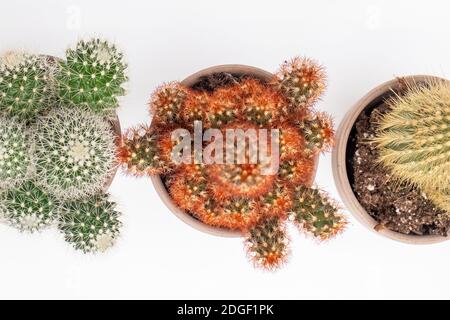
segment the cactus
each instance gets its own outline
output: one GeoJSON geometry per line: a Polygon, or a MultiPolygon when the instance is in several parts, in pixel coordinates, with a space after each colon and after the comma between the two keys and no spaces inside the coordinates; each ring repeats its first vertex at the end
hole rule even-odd
{"type": "Polygon", "coordinates": [[[450,174],[450,81],[431,81],[424,85],[415,84],[410,86],[404,96],[395,96],[387,102],[390,110],[381,117],[378,125],[379,129],[374,140],[380,152],[380,162],[391,171],[395,178],[401,183],[411,183],[423,191],[440,207],[450,213],[450,174]]]}
{"type": "Polygon", "coordinates": [[[286,160],[281,162],[279,170],[279,178],[283,183],[287,184],[292,187],[300,184],[309,184],[310,182],[311,173],[315,170],[314,162],[314,158],[308,158],[300,157],[286,160]]]}
{"type": "Polygon", "coordinates": [[[108,122],[99,116],[80,109],[64,109],[54,109],[46,115],[38,119],[35,136],[36,153],[35,151],[37,180],[39,184],[43,189],[59,198],[68,199],[75,199],[92,195],[102,190],[105,184],[110,177],[115,167],[115,148],[114,135],[108,122]]]}
{"type": "Polygon", "coordinates": [[[178,82],[173,82],[164,85],[156,89],[152,95],[150,103],[150,110],[153,117],[153,123],[163,126],[174,125],[180,122],[182,112],[182,108],[185,102],[188,93],[188,89],[183,87],[178,82]]]}
{"type": "Polygon", "coordinates": [[[347,223],[344,217],[339,213],[339,209],[333,201],[325,194],[319,190],[314,188],[310,188],[300,185],[295,189],[294,196],[294,204],[289,219],[295,222],[299,228],[321,240],[327,240],[343,231],[347,223]]]}
{"type": "Polygon", "coordinates": [[[301,58],[297,57],[289,61],[285,61],[273,81],[272,80],[273,85],[281,91],[289,101],[294,110],[301,110],[309,107],[317,101],[325,89],[326,85],[325,81],[326,77],[322,67],[317,64],[309,58],[301,58]]]}
{"type": "Polygon", "coordinates": [[[51,68],[44,58],[34,55],[22,52],[9,52],[0,57],[0,112],[6,113],[11,116],[16,116],[26,121],[31,120],[40,112],[49,107],[51,92],[51,86],[50,82],[52,77],[51,68]]]}
{"type": "Polygon", "coordinates": [[[108,199],[109,195],[105,194],[99,194],[84,199],[80,201],[72,201],[66,202],[61,205],[58,226],[61,231],[64,235],[66,241],[74,246],[78,250],[88,253],[104,252],[114,244],[119,235],[121,224],[119,220],[120,215],[116,208],[116,204],[108,199]]]}
{"type": "Polygon", "coordinates": [[[325,151],[329,151],[334,145],[334,133],[333,124],[331,118],[327,115],[323,113],[319,113],[306,118],[301,121],[297,124],[306,141],[304,149],[304,154],[308,156],[314,154],[325,151]]]}
{"type": "Polygon", "coordinates": [[[273,270],[278,268],[285,263],[287,258],[289,255],[288,239],[283,221],[277,217],[270,217],[249,230],[245,242],[249,256],[254,262],[256,266],[269,270],[273,270]]]}
{"type": "Polygon", "coordinates": [[[14,226],[23,231],[33,232],[41,230],[54,222],[57,215],[57,204],[53,197],[47,193],[30,181],[27,181],[16,188],[14,188],[0,194],[0,201],[3,208],[5,219],[14,226]]]}
{"type": "MultiPolygon", "coordinates": [[[[275,269],[284,263],[289,252],[285,224],[293,211],[298,212],[297,223],[303,231],[315,233],[319,238],[324,239],[343,230],[345,220],[325,198],[322,193],[308,206],[300,207],[298,186],[310,186],[314,174],[318,155],[332,147],[334,133],[331,120],[326,114],[313,111],[312,104],[324,90],[324,72],[319,66],[306,59],[295,59],[289,64],[285,64],[278,75],[268,82],[242,77],[214,90],[198,91],[175,82],[164,85],[153,93],[150,105],[153,118],[152,125],[134,129],[125,135],[118,160],[135,175],[161,175],[174,202],[178,207],[207,225],[239,232],[247,236],[246,244],[250,254],[258,266],[268,269],[275,269]],[[194,138],[198,126],[192,125],[195,120],[201,121],[203,129],[216,129],[215,133],[221,133],[219,148],[213,154],[203,147],[203,160],[206,153],[216,159],[216,153],[223,151],[221,162],[208,162],[174,163],[171,156],[179,141],[173,141],[171,134],[175,129],[183,128],[194,138]],[[280,164],[278,172],[267,171],[274,164],[259,154],[256,161],[250,151],[260,151],[253,148],[263,143],[268,143],[268,152],[279,156],[280,164]],[[273,150],[273,136],[261,138],[259,129],[279,129],[279,150],[273,150]],[[236,149],[239,134],[235,131],[234,141],[228,141],[227,129],[238,129],[244,134],[245,150],[236,149]],[[233,163],[227,162],[228,155],[234,155],[233,163]]],[[[189,157],[195,160],[195,140],[189,157]]],[[[204,147],[208,139],[205,134],[202,141],[204,147]]]]}
{"type": "Polygon", "coordinates": [[[279,181],[277,181],[272,190],[267,193],[260,198],[260,207],[261,213],[266,216],[273,215],[285,218],[286,213],[289,211],[293,204],[293,197],[291,188],[279,181]]]}
{"type": "Polygon", "coordinates": [[[279,110],[282,109],[285,104],[285,100],[281,94],[274,90],[273,90],[257,80],[249,79],[242,82],[241,87],[242,85],[242,109],[243,117],[248,121],[262,127],[271,125],[277,121],[280,117],[279,110]]]}
{"type": "Polygon", "coordinates": [[[129,129],[124,136],[123,141],[118,151],[119,161],[123,166],[124,170],[129,174],[137,176],[159,174],[166,172],[169,167],[161,158],[158,152],[158,148],[157,144],[158,140],[158,135],[153,129],[146,125],[142,125],[135,128],[129,129]]]}
{"type": "Polygon", "coordinates": [[[23,124],[15,118],[8,118],[0,115],[0,189],[7,189],[16,186],[33,175],[34,167],[33,162],[31,158],[32,144],[30,140],[29,133],[23,124]]]}
{"type": "Polygon", "coordinates": [[[181,174],[173,176],[170,183],[170,187],[169,191],[175,203],[181,208],[187,211],[195,212],[198,206],[207,199],[208,195],[206,188],[207,188],[205,181],[198,181],[188,176],[181,174]]]}
{"type": "Polygon", "coordinates": [[[190,124],[191,128],[194,122],[195,121],[202,121],[207,118],[207,114],[209,103],[209,97],[206,93],[200,92],[191,91],[184,99],[184,106],[181,110],[181,119],[184,124],[190,124]]]}
{"type": "Polygon", "coordinates": [[[87,108],[93,112],[105,115],[115,110],[118,106],[118,102],[117,98],[125,94],[125,90],[122,86],[127,80],[125,73],[127,66],[123,60],[123,54],[111,43],[98,39],[90,39],[92,40],[78,42],[75,48],[71,48],[66,51],[66,60],[59,63],[59,67],[55,76],[57,94],[64,105],[68,105],[80,108],[87,108]]]}

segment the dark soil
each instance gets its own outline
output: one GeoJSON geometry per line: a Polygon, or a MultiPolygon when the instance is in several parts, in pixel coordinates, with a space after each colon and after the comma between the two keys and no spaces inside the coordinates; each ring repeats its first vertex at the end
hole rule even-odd
{"type": "Polygon", "coordinates": [[[204,91],[210,93],[214,92],[218,88],[239,83],[246,76],[222,72],[218,73],[214,73],[210,75],[206,76],[200,78],[198,82],[192,86],[192,89],[199,91],[204,91]]]}
{"type": "Polygon", "coordinates": [[[420,190],[410,186],[400,185],[392,180],[392,176],[387,169],[377,162],[378,152],[374,144],[368,141],[376,134],[376,121],[379,116],[389,110],[384,102],[386,97],[380,97],[380,99],[367,107],[359,116],[352,130],[347,147],[347,169],[354,193],[361,204],[374,219],[379,222],[378,228],[387,228],[394,231],[406,234],[423,235],[437,235],[448,236],[450,229],[450,217],[446,212],[435,207],[420,190]]]}

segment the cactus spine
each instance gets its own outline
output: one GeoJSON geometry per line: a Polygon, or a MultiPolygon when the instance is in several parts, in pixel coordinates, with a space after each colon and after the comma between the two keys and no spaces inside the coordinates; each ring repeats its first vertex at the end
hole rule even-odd
{"type": "Polygon", "coordinates": [[[118,105],[118,97],[126,93],[122,86],[127,79],[125,72],[127,66],[123,61],[123,55],[113,44],[97,39],[80,41],[75,48],[67,50],[66,60],[20,52],[10,52],[0,57],[0,221],[16,227],[22,231],[34,232],[39,231],[57,221],[69,241],[76,247],[86,252],[106,250],[115,241],[120,224],[115,206],[103,193],[106,183],[111,179],[117,163],[116,141],[121,141],[113,132],[113,111],[118,105]]]}

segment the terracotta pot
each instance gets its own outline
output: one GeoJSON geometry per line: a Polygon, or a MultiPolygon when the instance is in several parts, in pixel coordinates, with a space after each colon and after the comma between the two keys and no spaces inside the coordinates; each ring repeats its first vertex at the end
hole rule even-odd
{"type": "MultiPolygon", "coordinates": [[[[392,91],[399,88],[398,80],[396,79],[384,83],[375,88],[358,101],[348,112],[342,121],[337,132],[337,138],[336,145],[332,154],[332,165],[335,184],[343,202],[357,220],[370,230],[376,233],[394,240],[410,244],[430,244],[445,241],[448,237],[427,235],[422,236],[418,235],[408,235],[400,233],[384,228],[376,228],[378,222],[368,214],[364,207],[360,204],[355,195],[350,184],[347,172],[347,143],[355,122],[363,110],[372,105],[392,95],[392,91]]],[[[420,75],[414,75],[405,77],[406,82],[411,83],[423,82],[427,80],[434,79],[445,80],[436,77],[420,75]]]]}
{"type": "MultiPolygon", "coordinates": [[[[169,210],[185,223],[198,230],[212,235],[224,237],[240,237],[242,236],[241,232],[218,227],[213,227],[205,224],[190,214],[181,209],[174,204],[167,189],[160,176],[154,176],[150,178],[156,190],[163,202],[169,209],[169,210]]],[[[247,75],[263,81],[269,81],[273,76],[272,74],[264,70],[254,67],[243,65],[232,64],[228,65],[221,65],[208,68],[193,74],[188,77],[181,82],[184,86],[191,87],[195,85],[203,77],[211,74],[223,72],[235,75],[247,75]]],[[[318,157],[315,158],[315,168],[311,174],[310,180],[310,184],[312,184],[314,180],[318,163],[318,157]]]]}

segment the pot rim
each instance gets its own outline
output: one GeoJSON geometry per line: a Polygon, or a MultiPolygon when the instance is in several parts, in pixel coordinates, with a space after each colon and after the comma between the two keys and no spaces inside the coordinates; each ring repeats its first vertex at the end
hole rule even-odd
{"type": "MultiPolygon", "coordinates": [[[[408,244],[430,244],[442,242],[448,240],[448,237],[433,235],[410,235],[397,232],[384,228],[376,230],[375,226],[379,225],[375,219],[371,217],[357,199],[349,182],[346,165],[346,153],[349,136],[356,120],[364,109],[373,101],[379,98],[393,89],[398,88],[398,78],[384,82],[370,91],[360,99],[349,110],[344,117],[337,131],[336,138],[336,145],[333,149],[332,156],[332,167],[335,185],[343,202],[356,220],[370,230],[380,235],[396,241],[408,244]]],[[[407,83],[422,82],[431,80],[448,81],[439,77],[426,75],[412,75],[402,77],[407,83]]]]}
{"type": "MultiPolygon", "coordinates": [[[[219,237],[236,238],[243,236],[242,232],[236,230],[232,230],[220,227],[216,227],[210,226],[200,221],[190,214],[181,209],[173,203],[172,199],[162,180],[160,175],[151,176],[152,183],[162,201],[174,215],[178,217],[182,221],[191,227],[205,233],[219,237]]],[[[185,86],[190,87],[197,83],[200,78],[214,73],[225,72],[240,75],[250,75],[255,78],[267,81],[273,77],[272,73],[256,67],[239,64],[225,64],[205,68],[189,76],[180,83],[185,86]]],[[[317,156],[314,161],[315,167],[311,177],[311,184],[313,183],[317,171],[319,156],[317,156]]]]}

